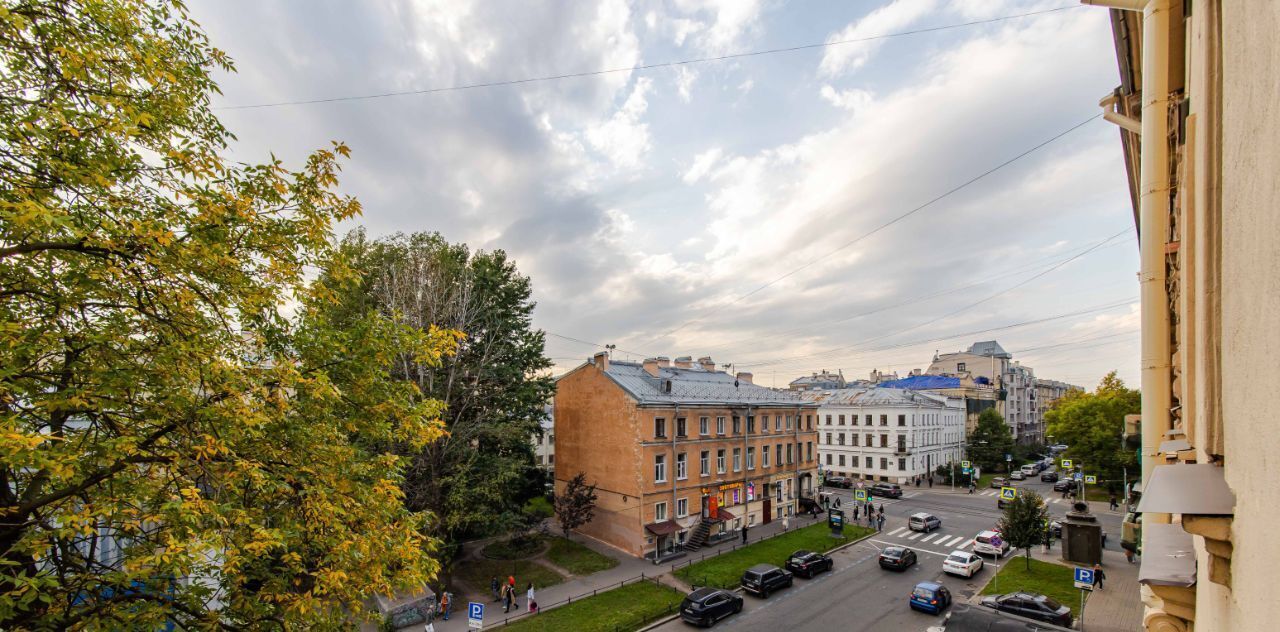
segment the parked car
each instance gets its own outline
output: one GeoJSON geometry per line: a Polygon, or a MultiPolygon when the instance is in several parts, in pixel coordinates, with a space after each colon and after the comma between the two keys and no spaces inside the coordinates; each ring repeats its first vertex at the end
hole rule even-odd
{"type": "Polygon", "coordinates": [[[1055,472],[1046,472],[1040,475],[1041,482],[1058,482],[1059,478],[1058,474],[1055,472]]]}
{"type": "Polygon", "coordinates": [[[899,498],[903,495],[903,491],[899,485],[890,483],[875,483],[868,488],[869,495],[887,498],[899,498]]]}
{"type": "Polygon", "coordinates": [[[768,597],[769,593],[780,588],[789,587],[793,585],[793,574],[770,564],[758,564],[746,570],[741,579],[741,585],[743,589],[764,598],[768,597]]]}
{"type": "Polygon", "coordinates": [[[917,562],[917,556],[915,552],[908,548],[902,547],[891,546],[885,548],[879,555],[878,562],[881,568],[893,570],[904,570],[917,562]]]}
{"type": "Polygon", "coordinates": [[[818,573],[833,570],[833,560],[829,556],[805,550],[798,550],[791,555],[785,565],[785,569],[793,574],[810,579],[818,573]]]}
{"type": "Polygon", "coordinates": [[[1065,627],[1071,627],[1073,621],[1070,609],[1049,597],[1036,593],[1018,592],[1001,595],[985,597],[982,601],[982,605],[1000,611],[1065,627]]]}
{"type": "Polygon", "coordinates": [[[925,532],[926,533],[934,529],[940,528],[941,522],[939,518],[931,514],[920,512],[910,516],[908,522],[908,530],[925,532]]]}
{"type": "Polygon", "coordinates": [[[982,569],[984,565],[984,561],[979,555],[965,551],[957,550],[952,552],[943,562],[943,571],[946,573],[970,578],[982,569]]]}
{"type": "Polygon", "coordinates": [[[1054,484],[1053,489],[1056,492],[1060,492],[1067,491],[1074,488],[1075,482],[1069,478],[1067,479],[1059,480],[1054,484]]]}
{"type": "Polygon", "coordinates": [[[1021,473],[1025,476],[1032,476],[1039,472],[1038,464],[1025,464],[1017,471],[1021,473]]]}
{"type": "Polygon", "coordinates": [[[909,604],[911,608],[933,614],[939,614],[951,604],[952,599],[950,591],[940,583],[928,581],[918,583],[911,593],[909,604]]]}
{"type": "Polygon", "coordinates": [[[999,488],[1007,485],[1008,481],[1005,477],[997,477],[999,476],[991,478],[989,486],[991,488],[999,488]]]}
{"type": "Polygon", "coordinates": [[[853,481],[849,478],[836,476],[838,477],[826,477],[824,485],[827,487],[850,489],[853,485],[853,481]]]}
{"type": "Polygon", "coordinates": [[[1019,480],[1017,481],[1026,480],[1027,474],[1020,470],[1015,470],[1009,474],[1009,479],[1012,480],[1019,480]]]}
{"type": "Polygon", "coordinates": [[[991,555],[1000,558],[1009,551],[1010,547],[1009,543],[1003,539],[1001,535],[995,531],[988,530],[981,532],[975,537],[973,547],[974,552],[980,554],[991,555]]]}
{"type": "Polygon", "coordinates": [[[680,610],[680,616],[683,621],[700,626],[709,626],[726,617],[741,611],[743,607],[744,601],[742,597],[728,590],[715,588],[701,588],[692,592],[683,600],[680,610]]]}

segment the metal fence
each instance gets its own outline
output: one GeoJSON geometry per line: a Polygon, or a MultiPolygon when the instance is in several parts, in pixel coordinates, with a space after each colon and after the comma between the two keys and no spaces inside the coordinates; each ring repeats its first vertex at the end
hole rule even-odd
{"type": "MultiPolygon", "coordinates": [[[[642,582],[648,582],[682,596],[681,591],[660,582],[655,576],[643,574],[630,578],[546,605],[539,604],[539,612],[533,613],[528,612],[505,614],[501,620],[494,619],[493,627],[504,626],[522,621],[530,617],[537,616],[546,611],[571,604],[627,585],[642,582]]],[[[654,621],[678,612],[679,601],[665,607],[638,614],[633,620],[615,624],[613,628],[614,632],[622,632],[638,629],[654,621]]],[[[490,625],[486,616],[486,628],[490,625]]]]}

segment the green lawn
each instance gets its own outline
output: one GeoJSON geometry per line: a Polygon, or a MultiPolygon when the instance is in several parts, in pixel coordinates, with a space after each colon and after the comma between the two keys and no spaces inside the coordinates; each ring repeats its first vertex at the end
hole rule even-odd
{"type": "Polygon", "coordinates": [[[455,577],[464,581],[476,590],[488,593],[491,578],[495,576],[504,582],[508,576],[514,576],[522,596],[524,592],[524,588],[528,582],[533,582],[535,588],[540,589],[561,583],[565,580],[560,574],[541,564],[526,560],[508,561],[481,559],[483,560],[467,560],[459,563],[455,570],[455,577]]]}
{"type": "Polygon", "coordinates": [[[615,567],[620,563],[615,559],[601,554],[583,545],[564,538],[551,538],[549,549],[546,554],[546,558],[552,563],[576,575],[586,575],[615,567]]]}
{"type": "MultiPolygon", "coordinates": [[[[633,630],[661,617],[676,612],[685,595],[672,588],[656,584],[650,581],[640,581],[533,615],[525,617],[502,628],[506,632],[613,632],[617,630],[633,630]]],[[[496,623],[501,617],[500,613],[494,619],[496,623]]]]}
{"type": "Polygon", "coordinates": [[[845,525],[842,539],[830,537],[830,530],[824,522],[759,542],[676,570],[675,575],[691,585],[730,588],[738,586],[743,572],[748,568],[759,563],[768,563],[783,566],[788,556],[796,550],[824,551],[874,533],[873,529],[852,525],[845,525]]]}
{"type": "Polygon", "coordinates": [[[484,557],[497,560],[515,560],[528,558],[540,554],[546,547],[546,538],[534,536],[526,538],[503,540],[498,540],[485,546],[482,551],[484,557]]]}
{"type": "Polygon", "coordinates": [[[1079,590],[1074,587],[1073,571],[1072,567],[1031,559],[1031,571],[1026,570],[1025,558],[1020,556],[1007,558],[998,575],[998,582],[993,578],[982,591],[984,595],[1026,591],[1047,595],[1072,609],[1073,616],[1078,616],[1079,590]]]}

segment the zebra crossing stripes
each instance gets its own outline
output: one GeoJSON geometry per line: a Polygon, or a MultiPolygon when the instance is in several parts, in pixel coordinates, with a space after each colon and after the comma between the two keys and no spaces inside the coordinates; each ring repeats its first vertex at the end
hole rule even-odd
{"type": "Polygon", "coordinates": [[[935,538],[941,534],[934,533],[936,534],[932,534],[928,535],[920,540],[920,543],[926,543],[935,538]]]}
{"type": "Polygon", "coordinates": [[[891,536],[895,536],[904,531],[908,528],[904,526],[905,527],[900,527],[888,533],[887,535],[891,536]]]}
{"type": "Polygon", "coordinates": [[[923,535],[923,533],[919,532],[915,532],[908,536],[904,536],[909,540],[915,540],[923,535]]]}

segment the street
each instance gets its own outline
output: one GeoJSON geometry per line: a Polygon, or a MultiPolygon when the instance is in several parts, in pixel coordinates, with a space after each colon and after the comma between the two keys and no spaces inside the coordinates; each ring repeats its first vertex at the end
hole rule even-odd
{"type": "MultiPolygon", "coordinates": [[[[787,629],[923,630],[937,620],[935,616],[910,610],[907,597],[916,583],[935,579],[951,589],[955,601],[966,601],[982,587],[1001,564],[1016,557],[1020,551],[1013,551],[1003,560],[987,559],[983,569],[971,580],[945,575],[941,569],[942,560],[953,550],[969,548],[976,533],[994,526],[1000,518],[994,489],[977,489],[973,495],[938,485],[904,488],[903,499],[874,499],[877,507],[883,503],[887,519],[883,532],[832,555],[836,568],[811,580],[796,577],[794,587],[780,591],[765,600],[746,594],[743,612],[716,624],[719,629],[787,629]],[[876,564],[879,550],[894,545],[909,547],[918,554],[918,563],[903,572],[883,570],[876,564]],[[941,519],[942,527],[927,534],[907,530],[907,516],[923,510],[941,519]]],[[[1052,483],[1040,483],[1038,478],[1019,482],[1021,487],[1044,495],[1054,519],[1061,519],[1071,505],[1052,491],[1052,483]]],[[[1121,513],[1097,509],[1096,503],[1094,509],[1108,536],[1107,549],[1118,550],[1121,513]]],[[[835,490],[847,515],[851,517],[852,490],[835,490]]],[[[676,619],[656,629],[660,630],[683,630],[691,627],[676,619]]]]}

